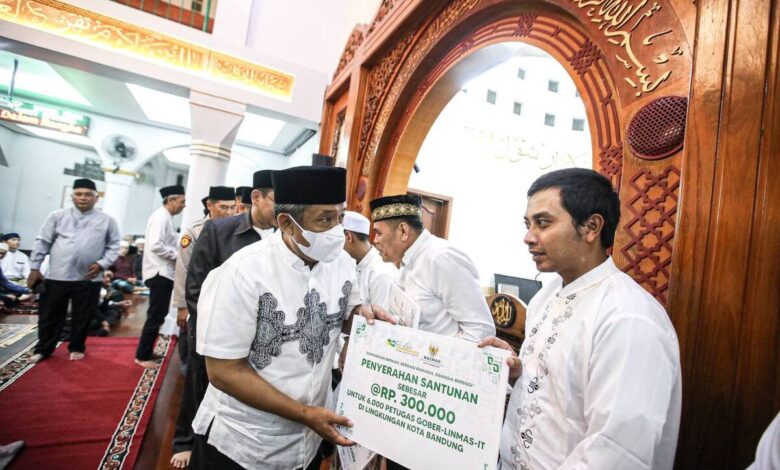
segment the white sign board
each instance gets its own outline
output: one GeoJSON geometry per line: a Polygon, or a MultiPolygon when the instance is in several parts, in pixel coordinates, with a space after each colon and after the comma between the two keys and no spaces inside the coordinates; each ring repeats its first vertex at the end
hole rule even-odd
{"type": "Polygon", "coordinates": [[[507,385],[508,368],[505,362],[510,352],[490,347],[481,349],[471,342],[380,322],[368,325],[363,317],[355,317],[336,411],[353,421],[353,428],[340,428],[340,432],[353,441],[410,469],[455,468],[487,470],[496,467],[507,385]]]}

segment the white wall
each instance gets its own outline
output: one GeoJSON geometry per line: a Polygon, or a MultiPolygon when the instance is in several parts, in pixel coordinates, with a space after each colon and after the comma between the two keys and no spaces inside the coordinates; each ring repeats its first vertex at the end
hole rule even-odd
{"type": "MultiPolygon", "coordinates": [[[[18,232],[22,236],[21,249],[31,249],[36,235],[46,216],[52,211],[62,207],[64,188],[71,187],[76,177],[63,174],[64,168],[74,168],[75,163],[83,163],[86,158],[99,159],[94,151],[14,133],[4,127],[0,127],[0,142],[10,167],[0,167],[0,232],[18,232]]],[[[103,191],[105,184],[97,180],[96,184],[99,191],[103,191]]]]}
{"type": "Polygon", "coordinates": [[[317,133],[289,157],[238,145],[233,145],[231,158],[226,177],[226,186],[251,186],[253,173],[262,169],[269,169],[276,170],[305,165],[310,165],[312,154],[316,152],[319,141],[319,133],[317,133]]]}
{"type": "MultiPolygon", "coordinates": [[[[0,144],[8,162],[8,167],[0,166],[0,232],[17,231],[22,235],[22,249],[31,249],[34,238],[46,216],[52,211],[61,207],[63,188],[71,186],[75,177],[63,174],[64,168],[73,168],[75,163],[83,163],[86,158],[99,160],[97,153],[92,150],[13,132],[0,125],[0,144]]],[[[183,175],[185,185],[188,171],[187,165],[171,165],[159,155],[150,160],[147,154],[138,159],[148,160],[137,170],[142,176],[133,184],[125,215],[124,234],[143,235],[149,215],[161,205],[159,187],[175,184],[178,175],[183,175]]],[[[260,169],[282,169],[311,163],[311,156],[317,149],[319,138],[317,133],[292,155],[288,157],[238,145],[234,147],[225,183],[231,186],[251,185],[253,173],[260,169]]],[[[183,133],[131,123],[101,116],[91,116],[92,122],[115,133],[127,135],[153,153],[164,150],[169,143],[187,141],[189,136],[183,133]]],[[[188,204],[200,204],[200,196],[188,197],[188,204]]],[[[107,189],[104,182],[96,181],[99,192],[107,189]]],[[[174,218],[175,225],[179,226],[181,215],[174,218]]]]}
{"type": "MultiPolygon", "coordinates": [[[[162,205],[162,198],[159,193],[160,187],[176,184],[177,176],[183,174],[183,183],[186,187],[187,175],[187,169],[161,165],[153,166],[150,162],[138,171],[145,176],[131,187],[131,199],[128,203],[125,214],[123,235],[129,234],[143,236],[145,232],[147,221],[151,213],[162,205]]],[[[180,214],[174,217],[175,227],[180,228],[182,215],[180,214]]],[[[187,204],[200,204],[199,198],[188,199],[187,204]]]]}
{"type": "MultiPolygon", "coordinates": [[[[326,74],[328,78],[332,76],[348,38],[355,25],[359,23],[369,23],[373,18],[380,4],[380,0],[284,0],[254,0],[246,45],[262,53],[282,58],[326,74]]],[[[219,25],[220,17],[215,20],[215,25],[219,25]]]]}
{"type": "Polygon", "coordinates": [[[584,106],[580,98],[576,98],[574,84],[555,60],[548,56],[515,58],[486,72],[472,81],[451,100],[434,123],[419,152],[417,162],[421,170],[420,174],[412,173],[408,187],[454,197],[448,239],[468,254],[477,266],[483,287],[494,287],[494,273],[533,279],[538,274],[523,242],[526,231],[522,220],[527,200],[526,193],[532,182],[545,172],[572,166],[591,167],[590,135],[586,124],[584,131],[575,132],[570,129],[572,117],[586,119],[584,106]],[[549,112],[556,113],[556,127],[544,126],[544,115],[549,112]],[[547,92],[547,81],[551,78],[559,81],[559,94],[547,92]],[[487,89],[497,91],[496,104],[486,103],[487,89]],[[523,102],[523,111],[519,117],[513,113],[514,101],[523,102]],[[526,80],[517,79],[517,67],[526,68],[526,80]]]}

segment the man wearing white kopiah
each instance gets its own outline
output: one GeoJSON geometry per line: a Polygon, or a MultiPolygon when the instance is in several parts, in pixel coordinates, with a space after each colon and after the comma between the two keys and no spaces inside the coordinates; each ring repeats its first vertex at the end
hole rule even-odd
{"type": "Polygon", "coordinates": [[[343,223],[345,234],[345,241],[344,250],[354,259],[356,263],[358,285],[366,303],[376,304],[387,308],[392,290],[396,283],[398,275],[398,270],[393,264],[383,261],[381,256],[375,248],[369,243],[370,221],[360,213],[351,211],[345,211],[343,223]]]}
{"type": "MultiPolygon", "coordinates": [[[[662,306],[636,282],[617,268],[607,251],[612,245],[620,214],[620,202],[609,181],[591,169],[567,169],[549,173],[536,180],[528,191],[529,199],[525,217],[528,232],[524,240],[540,272],[556,272],[560,277],[544,286],[531,301],[527,310],[526,337],[517,357],[510,358],[510,382],[515,381],[502,432],[500,459],[502,469],[642,469],[667,470],[673,467],[680,421],[681,401],[681,374],[678,342],[674,328],[662,306]]],[[[480,343],[512,350],[508,344],[494,337],[480,343]]]]}
{"type": "Polygon", "coordinates": [[[350,315],[357,313],[367,318],[392,319],[379,307],[361,304],[354,262],[343,249],[344,233],[341,223],[345,198],[346,171],[341,168],[317,167],[297,167],[273,173],[273,184],[279,230],[271,236],[239,250],[218,269],[211,272],[204,283],[198,303],[197,352],[205,356],[210,384],[193,423],[195,437],[191,465],[194,469],[260,468],[283,470],[320,467],[316,452],[323,438],[340,445],[354,444],[339,434],[334,425],[352,425],[349,420],[325,407],[330,388],[332,364],[339,332],[349,327],[350,315]]]}
{"type": "Polygon", "coordinates": [[[476,342],[495,334],[494,322],[480,287],[478,273],[474,265],[466,254],[450,245],[448,241],[435,236],[423,228],[420,196],[408,195],[381,197],[370,202],[371,212],[375,234],[375,246],[384,259],[400,267],[399,285],[420,307],[419,329],[447,336],[452,336],[476,342]]]}

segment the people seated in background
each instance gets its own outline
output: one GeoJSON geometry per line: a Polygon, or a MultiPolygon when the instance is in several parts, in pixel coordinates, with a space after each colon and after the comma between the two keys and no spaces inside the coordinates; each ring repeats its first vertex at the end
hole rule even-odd
{"type": "MultiPolygon", "coordinates": [[[[7,279],[3,272],[2,267],[0,267],[0,300],[5,306],[9,306],[21,301],[27,300],[31,295],[31,291],[27,287],[21,286],[7,279]]],[[[6,243],[0,242],[0,262],[8,255],[9,247],[6,243]]]]}
{"type": "Polygon", "coordinates": [[[122,292],[112,288],[112,284],[116,281],[113,270],[110,268],[104,272],[102,283],[100,299],[98,306],[97,314],[91,321],[89,333],[95,336],[108,336],[110,332],[110,327],[116,325],[121,318],[124,311],[132,306],[132,301],[128,300],[124,300],[122,292]]]}
{"type": "Polygon", "coordinates": [[[121,240],[119,248],[119,256],[112,267],[114,272],[112,284],[113,288],[123,292],[132,293],[137,280],[134,269],[135,256],[129,253],[130,245],[126,240],[121,240]]]}
{"type": "Polygon", "coordinates": [[[30,271],[29,259],[26,254],[19,250],[20,242],[20,234],[13,232],[4,234],[0,239],[4,243],[8,244],[8,251],[4,258],[0,261],[0,265],[5,276],[13,282],[18,283],[25,284],[30,271]]]}
{"type": "Polygon", "coordinates": [[[135,247],[137,251],[134,256],[134,269],[135,277],[137,280],[136,285],[142,285],[142,281],[143,277],[142,272],[142,262],[144,253],[145,243],[145,238],[141,237],[135,239],[135,247]]]}

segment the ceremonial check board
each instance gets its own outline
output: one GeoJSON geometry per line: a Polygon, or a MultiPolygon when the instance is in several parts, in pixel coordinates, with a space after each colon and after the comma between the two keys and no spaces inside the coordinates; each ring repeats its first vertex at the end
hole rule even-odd
{"type": "Polygon", "coordinates": [[[354,424],[352,428],[338,428],[346,437],[412,470],[439,468],[487,470],[496,467],[507,384],[507,351],[491,347],[480,349],[474,343],[381,322],[369,326],[363,317],[355,316],[352,329],[336,413],[347,416],[354,424]]]}

